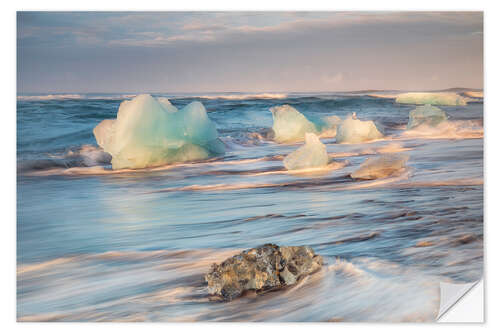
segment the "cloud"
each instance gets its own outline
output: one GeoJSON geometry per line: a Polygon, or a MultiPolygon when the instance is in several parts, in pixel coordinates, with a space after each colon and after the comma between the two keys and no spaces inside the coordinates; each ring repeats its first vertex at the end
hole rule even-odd
{"type": "Polygon", "coordinates": [[[226,30],[229,28],[228,27],[222,24],[217,24],[211,23],[205,24],[207,23],[193,22],[192,23],[188,23],[182,26],[181,30],[186,31],[221,31],[226,30]]]}
{"type": "Polygon", "coordinates": [[[103,91],[249,91],[354,90],[376,88],[418,89],[443,88],[453,86],[482,86],[482,60],[483,22],[482,13],[390,12],[167,12],[109,13],[19,12],[17,33],[18,47],[18,90],[32,92],[45,89],[82,92],[89,89],[103,91]]]}
{"type": "Polygon", "coordinates": [[[335,86],[343,81],[344,77],[344,73],[340,72],[336,74],[326,74],[322,75],[321,79],[327,86],[331,86],[331,85],[335,86]]]}
{"type": "Polygon", "coordinates": [[[302,13],[298,12],[228,13],[189,13],[183,12],[121,13],[43,13],[21,12],[18,17],[18,42],[29,37],[32,43],[57,43],[54,37],[66,36],[57,46],[62,47],[66,46],[71,47],[80,43],[102,45],[109,45],[155,47],[190,42],[222,42],[226,40],[241,40],[241,38],[267,38],[271,35],[275,38],[283,37],[287,38],[313,30],[322,31],[328,30],[333,31],[351,28],[358,29],[365,27],[389,27],[403,26],[407,29],[424,29],[428,26],[440,29],[444,32],[459,34],[468,29],[470,33],[482,33],[482,13],[418,12],[320,12],[302,13]]]}

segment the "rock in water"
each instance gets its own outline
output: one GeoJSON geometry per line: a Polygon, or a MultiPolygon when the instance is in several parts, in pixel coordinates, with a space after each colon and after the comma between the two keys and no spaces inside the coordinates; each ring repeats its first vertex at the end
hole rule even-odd
{"type": "Polygon", "coordinates": [[[293,170],[313,168],[318,168],[326,166],[328,163],[329,158],[326,150],[326,146],[322,143],[316,135],[312,133],[305,133],[305,145],[302,146],[295,151],[286,156],[283,162],[285,166],[288,170],[293,170]]]}
{"type": "Polygon", "coordinates": [[[279,288],[291,285],[297,282],[300,278],[313,273],[319,270],[324,262],[320,255],[315,255],[313,250],[307,246],[286,246],[282,247],[272,244],[267,244],[262,246],[244,251],[239,254],[227,259],[220,264],[213,264],[210,270],[205,276],[210,294],[219,296],[228,301],[240,296],[244,292],[248,290],[262,291],[279,288]]]}
{"type": "Polygon", "coordinates": [[[433,106],[426,104],[428,105],[422,106],[417,107],[409,113],[409,120],[407,128],[410,129],[417,127],[423,124],[430,125],[428,126],[434,127],[442,122],[447,121],[447,117],[445,112],[437,107],[433,106]]]}

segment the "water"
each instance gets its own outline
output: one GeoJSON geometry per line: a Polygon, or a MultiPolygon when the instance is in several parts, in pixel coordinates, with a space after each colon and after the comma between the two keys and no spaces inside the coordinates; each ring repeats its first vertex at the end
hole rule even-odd
{"type": "Polygon", "coordinates": [[[101,120],[115,117],[121,100],[132,97],[117,94],[101,95],[25,96],[18,98],[17,261],[17,320],[96,321],[194,321],[202,320],[255,321],[431,321],[437,316],[439,305],[439,282],[463,283],[480,279],[483,269],[483,106],[481,98],[464,106],[440,107],[449,115],[449,124],[438,132],[405,131],[409,111],[416,106],[396,104],[393,99],[359,94],[240,94],[163,95],[179,108],[196,99],[203,103],[227,147],[225,156],[208,161],[133,171],[111,171],[108,158],[97,147],[92,130],[101,120]],[[213,302],[207,293],[203,278],[210,265],[242,250],[265,243],[284,245],[309,245],[325,258],[325,266],[320,273],[307,277],[294,287],[262,295],[249,295],[229,303],[213,302]],[[280,145],[267,140],[265,133],[272,125],[271,106],[290,104],[308,117],[336,115],[344,118],[354,111],[361,120],[374,120],[384,129],[386,137],[376,142],[361,144],[336,144],[334,138],[321,139],[338,165],[323,172],[308,174],[287,173],[283,166],[282,158],[300,145],[280,145]],[[366,159],[384,153],[396,153],[409,155],[407,170],[397,176],[375,180],[353,180],[348,176],[366,159]]]}

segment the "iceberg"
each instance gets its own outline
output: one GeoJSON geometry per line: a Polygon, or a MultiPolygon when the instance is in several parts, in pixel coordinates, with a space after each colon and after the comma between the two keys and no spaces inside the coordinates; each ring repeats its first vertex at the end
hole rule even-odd
{"type": "Polygon", "coordinates": [[[362,121],[355,118],[355,114],[351,117],[347,117],[337,128],[336,139],[337,143],[359,143],[379,139],[383,137],[383,135],[379,129],[378,129],[373,121],[362,121]]]}
{"type": "Polygon", "coordinates": [[[285,166],[288,170],[293,170],[313,168],[319,168],[327,165],[329,160],[325,145],[319,140],[318,136],[313,133],[305,133],[305,144],[299,148],[295,151],[286,156],[283,162],[285,166]]]}
{"type": "Polygon", "coordinates": [[[409,119],[408,123],[407,128],[410,129],[417,127],[423,124],[430,125],[428,126],[434,127],[443,122],[447,121],[447,116],[445,112],[437,107],[433,106],[426,104],[428,105],[422,106],[418,106],[413,110],[409,114],[409,119]]]}
{"type": "Polygon", "coordinates": [[[406,167],[406,163],[409,158],[407,155],[391,154],[389,155],[384,155],[376,157],[367,158],[356,171],[351,174],[351,178],[360,179],[372,180],[373,179],[386,178],[391,176],[395,176],[400,174],[404,171],[406,167]]]}
{"type": "Polygon", "coordinates": [[[467,99],[455,93],[446,93],[442,92],[436,93],[416,92],[414,93],[405,93],[397,95],[395,102],[402,104],[423,104],[440,105],[459,106],[463,106],[467,104],[467,99]]]}
{"type": "Polygon", "coordinates": [[[154,99],[151,95],[144,94],[136,97],[129,101],[122,102],[119,108],[116,119],[107,119],[98,124],[93,131],[98,145],[113,157],[111,161],[113,169],[131,168],[135,169],[156,166],[178,162],[186,162],[206,159],[210,157],[224,153],[224,145],[219,139],[215,125],[208,117],[204,106],[199,102],[193,102],[179,110],[165,98],[154,99]]]}

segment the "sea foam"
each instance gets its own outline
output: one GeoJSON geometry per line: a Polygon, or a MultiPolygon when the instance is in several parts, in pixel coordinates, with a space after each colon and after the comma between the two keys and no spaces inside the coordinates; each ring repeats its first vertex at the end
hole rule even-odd
{"type": "Polygon", "coordinates": [[[210,95],[205,95],[197,96],[197,97],[205,99],[213,99],[232,100],[236,100],[259,99],[283,99],[288,97],[288,95],[287,94],[279,93],[258,93],[254,94],[232,94],[210,95]]]}
{"type": "Polygon", "coordinates": [[[37,101],[56,100],[77,99],[83,99],[84,97],[83,95],[77,94],[50,94],[46,95],[23,95],[17,96],[17,100],[24,101],[37,101]]]}

